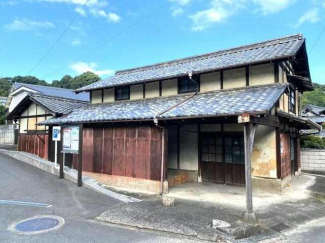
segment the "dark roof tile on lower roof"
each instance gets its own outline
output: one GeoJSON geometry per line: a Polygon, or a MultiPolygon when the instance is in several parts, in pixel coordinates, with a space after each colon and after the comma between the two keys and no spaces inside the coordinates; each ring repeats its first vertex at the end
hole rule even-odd
{"type": "Polygon", "coordinates": [[[136,121],[153,120],[155,117],[162,120],[170,119],[212,117],[238,115],[236,114],[249,113],[264,114],[270,111],[283,93],[284,93],[288,86],[287,84],[272,84],[270,85],[251,87],[246,87],[238,89],[215,91],[211,92],[186,95],[181,95],[169,97],[146,99],[131,101],[118,102],[90,105],[75,110],[67,116],[55,119],[51,119],[40,123],[41,125],[72,124],[102,122],[115,122],[136,121]]]}

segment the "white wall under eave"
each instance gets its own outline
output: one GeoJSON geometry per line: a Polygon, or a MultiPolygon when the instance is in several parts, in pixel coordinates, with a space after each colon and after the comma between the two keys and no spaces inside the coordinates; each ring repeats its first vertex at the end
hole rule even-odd
{"type": "Polygon", "coordinates": [[[180,169],[187,170],[198,170],[198,125],[183,125],[185,126],[180,126],[180,169]]]}
{"type": "Polygon", "coordinates": [[[145,86],[145,98],[150,98],[159,97],[159,82],[153,82],[151,83],[146,83],[145,86]]]}
{"type": "Polygon", "coordinates": [[[275,83],[275,78],[274,65],[276,64],[270,63],[268,64],[261,65],[255,66],[251,66],[249,69],[249,85],[252,86],[259,85],[263,85],[275,83]]]}
{"type": "Polygon", "coordinates": [[[237,69],[236,69],[224,71],[223,76],[223,88],[226,89],[230,89],[244,87],[246,86],[246,69],[244,68],[239,68],[237,69]]]}
{"type": "Polygon", "coordinates": [[[14,96],[13,97],[9,107],[9,112],[13,111],[16,106],[28,95],[28,92],[26,91],[22,91],[24,92],[21,92],[14,96]]]}
{"type": "Polygon", "coordinates": [[[96,91],[91,91],[92,93],[91,97],[92,97],[91,103],[94,104],[102,103],[102,90],[94,90],[96,91]]]}
{"type": "Polygon", "coordinates": [[[130,86],[130,100],[134,100],[143,99],[143,84],[138,84],[140,85],[134,85],[130,86]]]}
{"type": "Polygon", "coordinates": [[[202,74],[200,77],[200,92],[205,92],[209,91],[220,90],[221,88],[220,76],[220,72],[216,72],[214,73],[202,74]]]}

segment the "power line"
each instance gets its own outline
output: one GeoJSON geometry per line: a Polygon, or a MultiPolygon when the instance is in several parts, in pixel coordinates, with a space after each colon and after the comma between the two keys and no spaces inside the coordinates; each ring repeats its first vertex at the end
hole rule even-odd
{"type": "Polygon", "coordinates": [[[67,66],[64,66],[42,77],[43,79],[56,73],[67,67],[68,67],[69,64],[76,62],[80,60],[84,57],[88,55],[102,47],[110,42],[114,40],[139,24],[159,11],[170,3],[170,1],[168,0],[167,2],[156,9],[155,10],[144,17],[128,27],[117,34],[111,38],[87,52],[82,55],[69,63],[67,66]]]}
{"type": "Polygon", "coordinates": [[[325,24],[320,34],[312,47],[309,52],[309,56],[311,54],[314,48],[317,44],[323,34],[324,34],[325,30],[325,24]]]}
{"type": "Polygon", "coordinates": [[[35,65],[27,74],[26,76],[27,76],[34,71],[37,66],[43,61],[56,45],[62,38],[67,31],[68,31],[71,26],[75,21],[80,14],[83,9],[87,4],[90,0],[87,0],[84,4],[79,10],[73,19],[70,23],[62,33],[59,37],[54,43],[43,56],[35,65]]]}

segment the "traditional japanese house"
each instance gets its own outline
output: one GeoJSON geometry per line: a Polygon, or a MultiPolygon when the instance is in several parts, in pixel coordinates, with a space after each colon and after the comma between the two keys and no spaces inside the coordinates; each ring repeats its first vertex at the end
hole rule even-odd
{"type": "MultiPolygon", "coordinates": [[[[87,95],[77,95],[70,90],[37,85],[37,91],[29,92],[27,94],[24,88],[24,94],[22,99],[19,98],[19,101],[7,116],[7,120],[13,120],[18,126],[19,133],[18,134],[18,151],[22,151],[31,153],[37,155],[42,158],[54,161],[54,144],[51,139],[51,131],[48,126],[37,126],[36,123],[52,118],[54,118],[69,114],[73,110],[89,104],[87,100],[87,95]]],[[[71,167],[73,162],[73,157],[71,154],[67,159],[66,165],[71,167]]],[[[12,100],[16,102],[15,94],[17,95],[16,89],[14,94],[11,94],[12,100]]],[[[62,155],[59,153],[58,161],[62,161],[62,155]]],[[[25,86],[20,86],[17,90],[21,89],[25,86]]]]}
{"type": "MultiPolygon", "coordinates": [[[[301,116],[314,122],[320,125],[324,124],[325,122],[325,107],[322,107],[314,105],[308,105],[302,110],[301,115],[301,116]]],[[[314,134],[315,135],[321,137],[325,137],[325,132],[323,131],[319,131],[316,129],[308,129],[310,130],[305,130],[301,133],[304,135],[314,134]]]]}
{"type": "Polygon", "coordinates": [[[78,93],[87,92],[91,94],[91,104],[75,110],[69,115],[44,121],[38,124],[48,126],[74,124],[80,126],[82,136],[79,160],[83,173],[93,177],[104,183],[144,189],[157,192],[167,191],[168,187],[189,181],[200,182],[204,181],[242,186],[248,183],[248,191],[252,186],[272,190],[281,191],[290,178],[300,172],[299,142],[301,129],[312,128],[320,130],[320,125],[300,116],[300,96],[305,91],[312,90],[305,40],[302,35],[294,35],[249,45],[117,72],[114,76],[77,90],[78,93]]]}

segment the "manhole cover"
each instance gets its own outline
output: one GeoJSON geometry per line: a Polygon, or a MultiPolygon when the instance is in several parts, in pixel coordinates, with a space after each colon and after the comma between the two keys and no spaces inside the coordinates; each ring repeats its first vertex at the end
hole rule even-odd
{"type": "Polygon", "coordinates": [[[21,234],[35,234],[44,233],[50,231],[55,230],[61,227],[65,222],[63,218],[56,216],[38,216],[36,217],[35,217],[20,221],[13,224],[8,228],[11,231],[21,234]]]}

